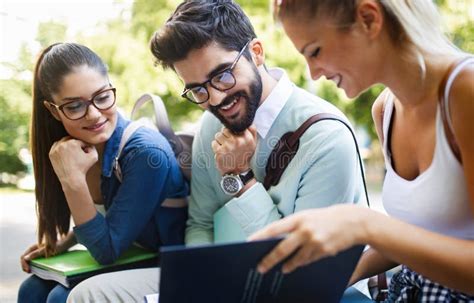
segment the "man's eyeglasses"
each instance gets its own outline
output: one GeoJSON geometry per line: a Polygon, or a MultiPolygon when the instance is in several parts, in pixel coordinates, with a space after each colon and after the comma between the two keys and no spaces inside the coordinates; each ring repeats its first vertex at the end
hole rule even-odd
{"type": "Polygon", "coordinates": [[[111,87],[98,92],[93,95],[89,100],[81,99],[76,100],[65,103],[59,106],[51,102],[48,103],[55,107],[63,113],[68,119],[73,120],[78,120],[82,118],[87,114],[89,106],[92,105],[99,110],[106,110],[111,108],[115,104],[116,98],[116,88],[111,87]]]}
{"type": "Polygon", "coordinates": [[[236,85],[236,81],[235,77],[232,72],[245,50],[248,45],[249,45],[250,41],[248,41],[240,51],[238,55],[230,67],[227,68],[214,75],[209,79],[202,83],[189,88],[185,88],[181,96],[192,102],[197,104],[201,104],[208,101],[210,96],[207,87],[208,82],[213,88],[223,92],[232,89],[236,85]]]}

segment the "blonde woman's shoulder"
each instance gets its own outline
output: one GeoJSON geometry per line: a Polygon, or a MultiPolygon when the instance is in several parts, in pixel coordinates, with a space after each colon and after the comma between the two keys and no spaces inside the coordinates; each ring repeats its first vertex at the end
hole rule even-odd
{"type": "Polygon", "coordinates": [[[374,123],[376,127],[377,134],[381,143],[383,143],[383,119],[385,107],[386,101],[387,103],[388,97],[392,94],[390,90],[391,89],[385,88],[380,94],[374,102],[373,106],[372,107],[372,115],[374,123]]]}
{"type": "Polygon", "coordinates": [[[472,62],[464,67],[454,80],[449,95],[449,102],[450,114],[456,140],[460,148],[464,159],[467,153],[474,153],[474,145],[472,139],[472,135],[474,131],[474,59],[472,62]]]}

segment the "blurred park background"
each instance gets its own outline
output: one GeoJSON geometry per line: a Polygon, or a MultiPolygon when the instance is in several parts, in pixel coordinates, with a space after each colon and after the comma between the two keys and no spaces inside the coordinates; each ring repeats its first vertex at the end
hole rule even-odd
{"type": "MultiPolygon", "coordinates": [[[[0,0],[0,204],[0,302],[14,302],[18,283],[26,276],[21,273],[18,260],[24,249],[35,241],[35,219],[31,156],[28,150],[31,93],[34,63],[40,50],[53,42],[70,41],[86,44],[105,60],[109,68],[111,80],[118,92],[118,104],[124,113],[129,113],[135,99],[145,92],[150,92],[161,96],[165,102],[175,130],[190,128],[199,118],[201,111],[198,107],[185,101],[179,96],[182,89],[182,83],[173,72],[154,65],[148,42],[153,32],[163,24],[180,0],[83,0],[52,0],[46,1],[0,0]]],[[[303,58],[294,49],[280,27],[274,25],[269,8],[269,0],[237,0],[251,18],[258,35],[265,42],[267,66],[278,66],[286,69],[291,79],[297,84],[333,103],[345,112],[357,128],[360,142],[363,148],[369,182],[373,193],[377,198],[384,171],[382,157],[371,119],[370,107],[383,86],[373,87],[355,100],[348,99],[333,83],[323,79],[311,81],[303,58]]],[[[446,32],[456,45],[467,52],[474,53],[474,0],[437,0],[442,15],[446,32]]]]}

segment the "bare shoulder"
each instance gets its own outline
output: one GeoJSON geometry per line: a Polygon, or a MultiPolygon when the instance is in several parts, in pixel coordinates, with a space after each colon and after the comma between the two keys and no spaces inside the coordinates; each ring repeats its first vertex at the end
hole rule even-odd
{"type": "Polygon", "coordinates": [[[383,117],[384,113],[385,103],[390,93],[390,91],[387,87],[377,98],[374,102],[372,108],[372,115],[374,123],[376,127],[377,134],[381,143],[383,143],[383,117]]]}
{"type": "Polygon", "coordinates": [[[456,100],[455,104],[458,104],[460,100],[461,102],[466,101],[471,105],[473,105],[472,99],[474,96],[474,62],[471,63],[464,67],[463,69],[455,79],[452,86],[450,93],[450,101],[456,100]]]}
{"type": "Polygon", "coordinates": [[[474,64],[469,64],[456,78],[450,92],[449,104],[451,117],[453,125],[456,141],[460,149],[463,165],[464,173],[466,177],[467,185],[471,200],[471,210],[474,215],[474,140],[472,140],[472,135],[474,132],[474,64]]]}
{"type": "Polygon", "coordinates": [[[474,130],[474,62],[465,67],[455,79],[450,92],[449,102],[450,112],[453,123],[454,130],[456,138],[461,148],[472,141],[472,134],[474,130]]]}

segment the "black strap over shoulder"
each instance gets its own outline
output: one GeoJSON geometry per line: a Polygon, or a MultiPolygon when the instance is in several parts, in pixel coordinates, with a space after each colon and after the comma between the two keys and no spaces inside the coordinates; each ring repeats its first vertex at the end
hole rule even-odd
{"type": "Polygon", "coordinates": [[[287,167],[298,151],[300,138],[310,126],[320,121],[327,120],[332,120],[339,121],[349,129],[354,140],[358,157],[367,203],[370,206],[369,200],[363,168],[363,164],[356,137],[350,125],[345,121],[336,115],[328,113],[321,113],[313,116],[306,120],[296,131],[285,133],[276,144],[268,159],[265,171],[266,173],[263,184],[267,190],[272,186],[274,186],[278,184],[282,175],[287,167]]]}

